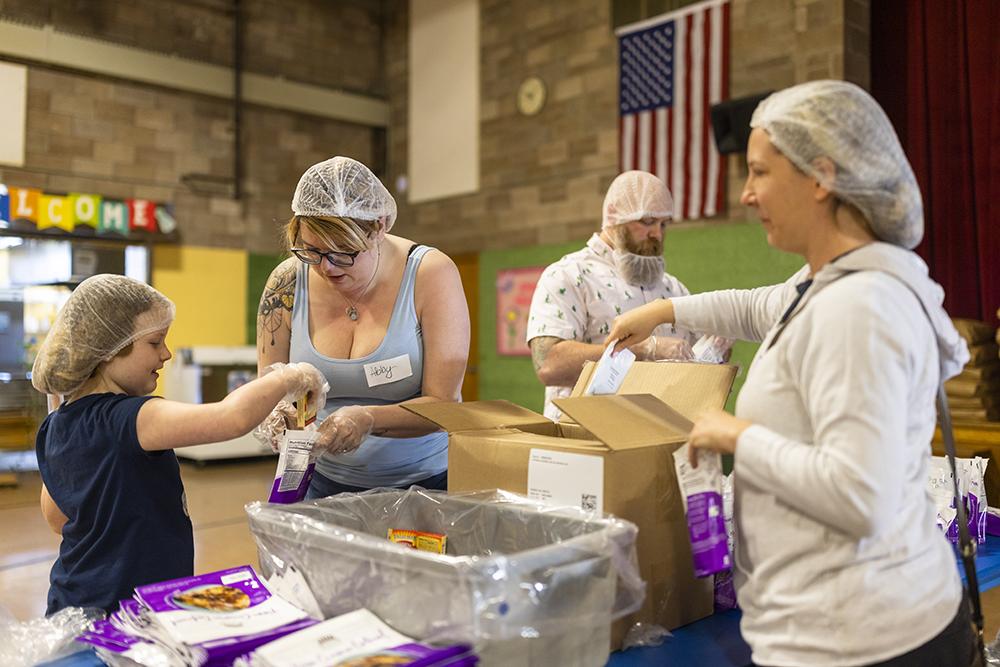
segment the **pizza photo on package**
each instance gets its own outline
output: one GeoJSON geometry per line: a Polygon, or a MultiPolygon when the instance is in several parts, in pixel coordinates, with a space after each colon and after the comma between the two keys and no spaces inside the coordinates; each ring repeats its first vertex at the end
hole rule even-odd
{"type": "Polygon", "coordinates": [[[173,594],[173,601],[183,607],[194,609],[201,609],[213,611],[235,611],[248,608],[251,602],[249,595],[240,589],[223,585],[211,585],[191,589],[173,594]]]}

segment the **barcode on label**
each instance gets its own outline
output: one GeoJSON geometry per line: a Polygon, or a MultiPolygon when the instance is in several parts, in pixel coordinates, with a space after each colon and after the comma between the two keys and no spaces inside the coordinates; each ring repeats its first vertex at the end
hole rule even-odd
{"type": "Polygon", "coordinates": [[[597,511],[597,496],[594,494],[585,494],[581,494],[581,500],[580,505],[581,509],[589,511],[597,511]]]}

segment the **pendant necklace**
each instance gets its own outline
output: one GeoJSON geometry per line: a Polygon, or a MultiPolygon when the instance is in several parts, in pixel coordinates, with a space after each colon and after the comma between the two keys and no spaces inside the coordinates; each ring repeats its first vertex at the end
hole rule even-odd
{"type": "Polygon", "coordinates": [[[350,320],[355,322],[360,318],[356,306],[357,301],[358,301],[365,296],[377,273],[380,263],[380,245],[377,246],[378,250],[376,266],[369,281],[366,284],[361,294],[356,301],[351,301],[350,299],[343,295],[350,305],[345,310],[346,313],[350,320]]]}

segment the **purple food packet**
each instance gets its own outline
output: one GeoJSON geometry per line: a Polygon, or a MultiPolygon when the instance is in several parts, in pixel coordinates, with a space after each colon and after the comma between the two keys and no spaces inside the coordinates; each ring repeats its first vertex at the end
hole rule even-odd
{"type": "Polygon", "coordinates": [[[305,496],[312,478],[315,467],[312,451],[318,434],[314,428],[309,430],[287,430],[283,437],[281,450],[272,487],[269,495],[268,502],[282,504],[288,504],[301,501],[305,496]]]}
{"type": "Polygon", "coordinates": [[[731,569],[727,569],[716,573],[714,579],[714,611],[717,613],[730,610],[737,607],[737,601],[734,584],[733,573],[731,569]]]}
{"type": "Polygon", "coordinates": [[[174,641],[203,649],[212,662],[224,657],[234,658],[254,648],[316,623],[306,613],[279,597],[273,595],[249,565],[138,587],[135,596],[145,606],[174,641]]]}
{"type": "Polygon", "coordinates": [[[718,454],[699,452],[699,464],[697,468],[692,467],[688,461],[688,446],[685,445],[674,452],[674,462],[688,526],[695,574],[698,578],[708,576],[731,567],[723,504],[721,462],[718,454]]]}

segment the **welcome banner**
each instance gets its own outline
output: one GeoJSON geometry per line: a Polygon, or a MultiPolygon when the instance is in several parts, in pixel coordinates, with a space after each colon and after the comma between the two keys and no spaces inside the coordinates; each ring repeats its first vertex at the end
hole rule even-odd
{"type": "Polygon", "coordinates": [[[85,193],[53,194],[32,188],[10,187],[0,183],[0,230],[10,230],[16,232],[42,232],[56,235],[99,236],[169,241],[177,239],[177,224],[171,213],[169,205],[141,199],[116,200],[85,193]]]}

